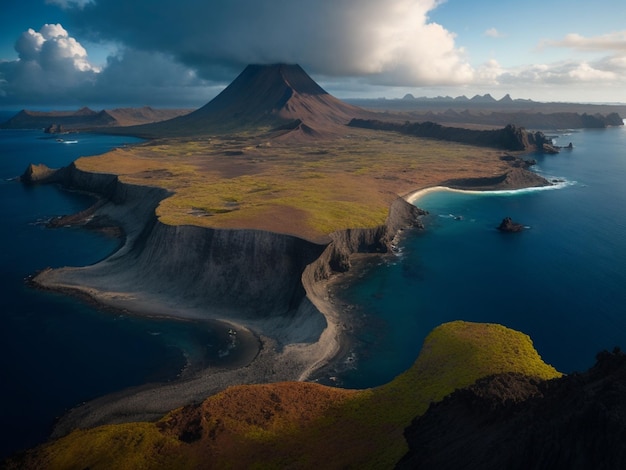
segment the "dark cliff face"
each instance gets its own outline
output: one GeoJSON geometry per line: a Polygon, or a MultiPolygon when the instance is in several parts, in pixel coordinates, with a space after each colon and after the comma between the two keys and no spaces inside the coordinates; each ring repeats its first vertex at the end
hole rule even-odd
{"type": "Polygon", "coordinates": [[[484,146],[513,151],[536,149],[542,151],[544,143],[552,143],[540,132],[530,133],[523,129],[510,124],[501,129],[489,130],[477,130],[454,127],[448,127],[432,122],[411,122],[407,121],[403,123],[368,119],[352,119],[348,125],[353,127],[398,132],[409,135],[463,143],[473,145],[484,146]]]}
{"type": "Polygon", "coordinates": [[[291,315],[297,310],[306,295],[301,283],[302,273],[305,267],[319,257],[326,246],[311,243],[294,237],[255,230],[216,230],[192,226],[167,226],[155,220],[153,224],[148,226],[133,247],[131,264],[123,260],[114,266],[135,286],[141,286],[141,290],[166,289],[175,297],[187,303],[192,302],[223,310],[236,310],[239,317],[261,318],[279,315],[291,315]]]}
{"type": "Polygon", "coordinates": [[[423,416],[415,419],[405,433],[410,449],[397,468],[441,469],[446,468],[485,469],[609,469],[626,468],[626,355],[618,351],[611,353],[605,351],[597,356],[597,364],[587,372],[543,382],[517,374],[504,374],[483,379],[467,389],[457,391],[439,403],[433,404],[423,416]]]}
{"type": "Polygon", "coordinates": [[[332,241],[318,259],[308,267],[303,276],[303,281],[310,286],[319,281],[327,279],[333,274],[347,271],[351,268],[350,255],[357,253],[387,253],[394,237],[398,231],[403,228],[414,227],[423,228],[420,218],[426,212],[398,197],[391,205],[386,224],[378,227],[366,229],[349,229],[335,232],[330,235],[332,241]]]}
{"type": "MultiPolygon", "coordinates": [[[[109,288],[121,292],[140,292],[179,303],[182,308],[203,308],[208,316],[237,319],[264,320],[270,318],[295,319],[299,322],[323,323],[322,314],[311,307],[308,297],[325,294],[315,288],[314,284],[350,267],[350,255],[357,252],[384,253],[397,230],[402,227],[418,224],[419,209],[400,198],[392,204],[386,225],[370,229],[350,229],[333,233],[329,244],[317,244],[292,236],[256,230],[229,230],[190,226],[172,226],[161,223],[155,215],[155,208],[169,193],[161,189],[120,183],[115,175],[97,174],[80,171],[73,164],[59,170],[30,166],[22,177],[23,181],[54,183],[99,194],[105,202],[97,210],[97,214],[119,222],[127,236],[124,246],[104,261],[80,270],[80,285],[98,287],[104,278],[109,288]]],[[[282,336],[287,341],[292,335],[286,331],[282,336]]]]}

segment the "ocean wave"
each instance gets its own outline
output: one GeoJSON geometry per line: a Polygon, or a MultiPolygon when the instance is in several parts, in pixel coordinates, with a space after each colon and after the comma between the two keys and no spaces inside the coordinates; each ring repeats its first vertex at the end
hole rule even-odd
{"type": "Polygon", "coordinates": [[[465,218],[461,215],[449,214],[439,214],[438,216],[442,218],[453,219],[459,221],[465,220],[463,219],[465,218]]]}

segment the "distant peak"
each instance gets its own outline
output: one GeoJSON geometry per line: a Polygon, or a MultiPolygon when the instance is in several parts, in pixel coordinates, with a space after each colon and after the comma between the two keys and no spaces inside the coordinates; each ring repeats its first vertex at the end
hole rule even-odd
{"type": "Polygon", "coordinates": [[[491,103],[496,101],[489,93],[482,96],[481,96],[477,94],[470,100],[474,102],[491,103]]]}
{"type": "MultiPolygon", "coordinates": [[[[185,116],[181,116],[173,125],[178,128],[169,133],[205,133],[208,129],[229,132],[246,128],[271,128],[292,136],[296,135],[310,137],[343,133],[343,128],[351,119],[364,113],[361,109],[343,102],[329,94],[308,75],[299,64],[275,63],[273,64],[250,64],[219,94],[203,107],[185,116]]],[[[172,125],[166,122],[161,127],[172,125]]]]}
{"type": "Polygon", "coordinates": [[[239,77],[246,78],[244,80],[257,82],[261,81],[278,85],[281,81],[296,92],[302,94],[314,95],[327,94],[327,92],[316,83],[304,70],[299,64],[276,63],[274,64],[252,64],[247,66],[239,77]]]}
{"type": "Polygon", "coordinates": [[[97,114],[96,112],[85,106],[81,108],[77,111],[74,114],[78,116],[84,116],[97,114]]]}

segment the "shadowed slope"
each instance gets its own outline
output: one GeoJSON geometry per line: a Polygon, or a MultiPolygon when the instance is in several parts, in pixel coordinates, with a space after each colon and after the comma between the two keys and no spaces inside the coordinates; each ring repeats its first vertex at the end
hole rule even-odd
{"type": "Polygon", "coordinates": [[[361,391],[335,389],[316,384],[299,382],[236,386],[208,398],[200,405],[181,408],[170,413],[156,423],[129,423],[76,431],[65,437],[37,449],[10,463],[10,468],[148,468],[391,468],[409,450],[402,433],[414,417],[423,413],[431,402],[438,401],[457,388],[467,387],[478,379],[495,373],[514,372],[542,380],[561,376],[558,372],[541,360],[528,336],[499,325],[453,322],[438,327],[426,339],[419,357],[409,370],[385,386],[361,391]]]}
{"type": "Polygon", "coordinates": [[[154,136],[182,136],[248,130],[268,130],[275,129],[280,133],[290,133],[295,131],[299,134],[319,137],[329,133],[338,132],[338,127],[342,127],[355,117],[367,115],[366,111],[343,102],[329,94],[316,83],[299,65],[283,64],[250,65],[225,89],[216,97],[204,106],[188,115],[155,125],[137,127],[132,130],[143,135],[154,136]]]}
{"type": "Polygon", "coordinates": [[[471,387],[457,391],[441,402],[432,405],[424,415],[414,421],[405,433],[411,449],[397,467],[401,469],[432,469],[453,468],[476,469],[609,469],[626,468],[626,367],[626,356],[616,349],[612,354],[605,351],[597,355],[597,363],[587,372],[574,374],[550,381],[540,381],[518,374],[502,374],[479,380],[471,387]]]}

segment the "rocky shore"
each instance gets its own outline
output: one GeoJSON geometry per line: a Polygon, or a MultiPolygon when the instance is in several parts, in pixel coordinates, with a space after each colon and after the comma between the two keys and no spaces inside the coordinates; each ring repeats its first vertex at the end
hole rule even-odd
{"type": "Polygon", "coordinates": [[[350,256],[354,253],[387,253],[397,231],[405,226],[418,225],[421,211],[401,198],[392,203],[386,225],[369,229],[351,229],[330,234],[328,244],[315,243],[291,236],[257,230],[218,230],[193,226],[171,226],[160,223],[154,210],[169,192],[156,188],[121,183],[116,176],[84,172],[71,165],[57,171],[30,166],[21,179],[26,183],[59,183],[65,188],[93,192],[102,198],[93,209],[72,220],[74,224],[88,224],[95,219],[111,221],[120,226],[124,234],[124,241],[120,249],[104,260],[91,266],[44,270],[31,280],[38,287],[85,296],[103,306],[141,315],[221,321],[234,329],[249,350],[250,362],[245,366],[227,370],[205,369],[174,383],[147,385],[100,398],[72,410],[59,421],[54,433],[58,437],[77,427],[90,427],[102,424],[155,419],[172,409],[196,402],[233,384],[304,380],[317,370],[330,363],[340,350],[343,326],[325,287],[333,275],[350,269],[350,256]]]}
{"type": "MultiPolygon", "coordinates": [[[[392,251],[396,235],[401,228],[421,225],[419,218],[424,212],[412,204],[415,194],[391,202],[386,223],[374,228],[341,230],[330,234],[326,242],[314,242],[294,236],[253,229],[217,229],[187,225],[166,225],[158,219],[155,211],[160,202],[172,194],[163,189],[120,182],[116,175],[82,171],[73,164],[58,170],[31,165],[21,178],[25,184],[56,183],[68,189],[91,192],[100,198],[95,205],[82,213],[60,219],[60,223],[95,227],[118,226],[123,236],[123,242],[118,250],[103,261],[90,266],[44,270],[31,280],[37,287],[83,296],[102,306],[140,315],[218,321],[237,332],[245,361],[230,369],[204,369],[167,384],[150,384],[97,399],[70,411],[58,423],[54,435],[61,436],[78,427],[91,427],[102,424],[156,419],[171,409],[197,402],[233,384],[305,380],[340,357],[345,341],[345,322],[329,294],[328,285],[350,269],[352,256],[357,253],[388,253],[392,251]]],[[[486,181],[456,181],[457,186],[474,189],[510,189],[551,184],[526,169],[527,165],[515,160],[505,173],[486,181]]]]}

